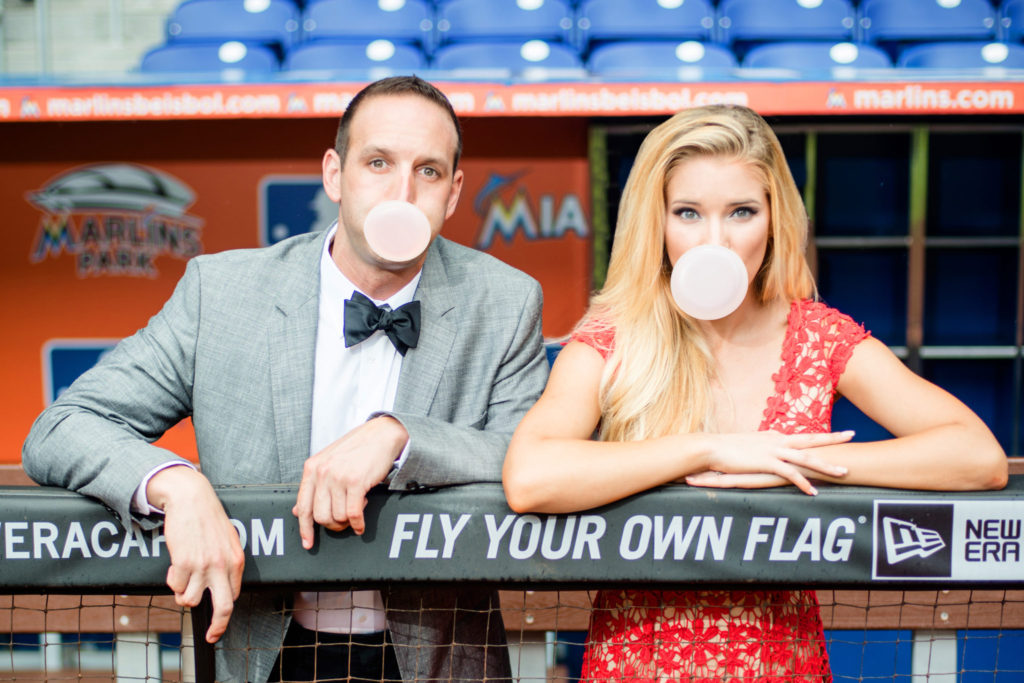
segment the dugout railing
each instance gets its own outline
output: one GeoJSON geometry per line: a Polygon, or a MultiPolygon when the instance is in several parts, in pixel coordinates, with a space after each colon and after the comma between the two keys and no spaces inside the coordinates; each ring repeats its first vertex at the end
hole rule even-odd
{"type": "MultiPolygon", "coordinates": [[[[572,679],[571,661],[589,617],[594,588],[611,586],[800,587],[817,589],[826,629],[835,632],[892,632],[892,656],[912,658],[910,674],[927,675],[928,682],[969,680],[976,672],[991,680],[1024,680],[1016,640],[1001,635],[1024,626],[1024,561],[1021,557],[1024,477],[1015,475],[1004,491],[948,494],[828,486],[813,500],[792,490],[710,491],[668,486],[586,514],[550,516],[516,515],[506,507],[499,485],[474,485],[413,494],[373,494],[366,514],[376,532],[361,536],[320,532],[313,552],[302,550],[291,509],[296,488],[287,486],[229,487],[218,491],[246,546],[246,587],[259,590],[290,590],[301,580],[303,588],[373,587],[388,582],[484,582],[502,587],[502,614],[512,648],[513,668],[522,680],[572,679]],[[1003,654],[987,668],[966,659],[962,633],[979,632],[1003,645],[1003,654]]],[[[165,593],[167,553],[158,532],[124,531],[104,506],[80,496],[48,487],[8,486],[0,499],[0,626],[10,634],[9,657],[0,660],[0,680],[212,680],[212,650],[189,632],[204,629],[202,609],[185,616],[165,593]],[[93,672],[82,653],[92,641],[80,634],[107,634],[109,666],[93,672]],[[18,648],[32,649],[22,634],[39,634],[39,670],[14,657],[18,648]],[[162,664],[171,652],[179,668],[162,664]]],[[[865,661],[859,677],[836,680],[875,680],[873,662],[865,661]]],[[[871,659],[879,652],[862,646],[862,658],[871,659]]]]}

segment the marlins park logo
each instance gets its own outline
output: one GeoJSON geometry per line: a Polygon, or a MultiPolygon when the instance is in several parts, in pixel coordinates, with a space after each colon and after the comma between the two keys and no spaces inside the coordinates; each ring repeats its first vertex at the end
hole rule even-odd
{"type": "Polygon", "coordinates": [[[195,193],[179,179],[156,169],[130,163],[111,163],[77,167],[52,179],[42,188],[27,194],[26,200],[42,212],[30,256],[33,263],[67,254],[74,258],[77,273],[80,277],[106,275],[153,277],[157,275],[155,260],[164,253],[184,261],[202,252],[201,233],[202,220],[185,212],[195,202],[195,193]]]}
{"type": "Polygon", "coordinates": [[[953,504],[875,501],[874,555],[873,578],[890,579],[916,579],[949,578],[952,572],[952,560],[951,545],[953,526],[953,504]]]}

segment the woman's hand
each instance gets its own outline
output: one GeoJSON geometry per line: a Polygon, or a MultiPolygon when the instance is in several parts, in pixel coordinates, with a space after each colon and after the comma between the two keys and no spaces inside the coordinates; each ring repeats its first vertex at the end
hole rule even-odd
{"type": "Polygon", "coordinates": [[[816,495],[817,491],[802,473],[800,468],[834,477],[843,477],[847,468],[829,463],[814,455],[810,449],[849,442],[853,435],[852,431],[790,435],[768,431],[752,433],[716,435],[709,458],[708,471],[684,477],[689,485],[722,488],[761,488],[792,483],[809,495],[816,495]]]}

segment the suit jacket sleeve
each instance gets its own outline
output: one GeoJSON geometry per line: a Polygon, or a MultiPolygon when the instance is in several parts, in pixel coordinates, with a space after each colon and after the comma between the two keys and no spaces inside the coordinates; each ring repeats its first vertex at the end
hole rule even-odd
{"type": "MultiPolygon", "coordinates": [[[[102,361],[81,376],[37,418],[23,446],[23,465],[27,474],[39,484],[64,487],[102,500],[127,525],[132,518],[130,507],[132,494],[147,473],[161,463],[182,459],[170,452],[152,445],[165,431],[191,414],[194,359],[199,302],[199,270],[193,259],[166,305],[142,330],[120,342],[102,361]]],[[[156,520],[138,519],[145,528],[156,525],[156,520]]]]}
{"type": "Polygon", "coordinates": [[[448,377],[466,378],[462,384],[452,379],[452,391],[451,402],[477,418],[466,420],[452,419],[437,409],[425,415],[397,410],[389,413],[405,426],[410,435],[410,449],[402,468],[394,474],[389,484],[392,490],[412,490],[447,485],[480,482],[500,482],[503,461],[511,435],[521,419],[539,397],[547,380],[548,368],[541,332],[542,293],[539,284],[531,278],[523,277],[513,284],[505,281],[501,295],[480,288],[471,292],[470,316],[476,320],[489,320],[496,309],[511,310],[511,314],[461,335],[471,337],[454,345],[447,369],[448,377]],[[501,340],[485,350],[494,357],[492,365],[481,363],[482,339],[501,340]],[[503,297],[501,305],[495,305],[495,296],[503,297]],[[511,306],[510,297],[515,297],[516,307],[511,306]]]}

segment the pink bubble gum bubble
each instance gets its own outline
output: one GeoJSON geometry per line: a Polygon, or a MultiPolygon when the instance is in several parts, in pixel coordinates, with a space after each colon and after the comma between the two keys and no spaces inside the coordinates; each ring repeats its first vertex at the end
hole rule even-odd
{"type": "Polygon", "coordinates": [[[399,263],[412,261],[422,254],[429,245],[431,234],[429,222],[425,214],[413,204],[398,200],[388,200],[377,205],[368,212],[364,224],[364,234],[368,245],[375,254],[386,260],[399,263]]]}
{"type": "Polygon", "coordinates": [[[680,257],[673,268],[670,285],[673,297],[681,309],[690,316],[702,320],[716,320],[727,316],[737,309],[747,294],[748,274],[741,258],[728,248],[716,245],[700,245],[689,250],[680,257]]]}

